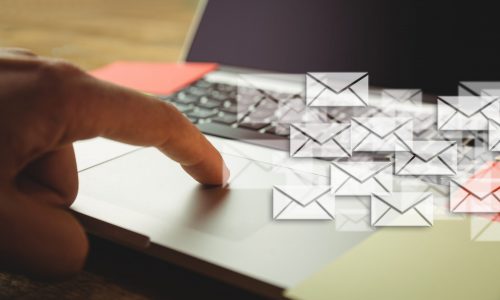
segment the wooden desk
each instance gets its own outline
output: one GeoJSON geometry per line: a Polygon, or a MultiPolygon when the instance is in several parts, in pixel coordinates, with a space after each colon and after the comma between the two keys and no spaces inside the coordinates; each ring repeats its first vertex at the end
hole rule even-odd
{"type": "Polygon", "coordinates": [[[194,0],[86,0],[82,1],[70,0],[0,0],[0,46],[14,46],[32,49],[40,55],[64,58],[77,64],[86,69],[92,69],[117,60],[176,61],[179,57],[182,46],[198,1],[194,0]]]}
{"type": "MultiPolygon", "coordinates": [[[[82,1],[70,0],[0,0],[0,46],[13,46],[31,49],[39,55],[63,58],[75,63],[85,69],[92,69],[117,60],[177,61],[181,52],[181,48],[197,3],[195,0],[86,0],[82,1]]],[[[22,298],[29,299],[180,299],[200,298],[215,295],[219,299],[256,299],[256,296],[157,260],[93,237],[91,241],[91,252],[84,272],[68,281],[47,283],[34,280],[21,276],[0,272],[0,299],[22,298]]]]}

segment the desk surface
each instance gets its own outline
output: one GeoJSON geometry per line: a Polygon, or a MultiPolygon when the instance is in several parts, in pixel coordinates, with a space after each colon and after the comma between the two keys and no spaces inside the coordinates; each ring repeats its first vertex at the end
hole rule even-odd
{"type": "MultiPolygon", "coordinates": [[[[84,1],[68,0],[0,0],[0,47],[13,46],[31,49],[39,55],[64,58],[86,69],[92,69],[117,60],[177,61],[180,55],[181,48],[197,3],[195,0],[141,0],[88,0],[84,1]]],[[[96,238],[91,238],[91,252],[84,272],[74,278],[61,282],[42,282],[0,271],[0,299],[18,298],[27,299],[147,299],[151,298],[172,299],[200,298],[204,296],[216,294],[221,299],[255,299],[255,296],[234,288],[171,265],[117,246],[96,238]]]]}

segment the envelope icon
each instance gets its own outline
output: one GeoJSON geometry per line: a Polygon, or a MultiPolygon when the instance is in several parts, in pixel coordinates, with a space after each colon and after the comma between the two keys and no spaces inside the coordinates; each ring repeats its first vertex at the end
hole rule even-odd
{"type": "Polygon", "coordinates": [[[475,215],[470,218],[471,240],[481,242],[496,241],[500,241],[500,214],[478,214],[480,215],[475,215]]]}
{"type": "Polygon", "coordinates": [[[227,183],[232,190],[271,190],[273,185],[329,185],[329,179],[325,177],[329,172],[328,168],[321,176],[317,176],[318,172],[315,173],[317,160],[311,159],[303,159],[298,162],[289,157],[288,153],[276,150],[266,149],[246,143],[236,143],[226,140],[211,140],[220,152],[231,156],[231,168],[230,176],[227,183]],[[256,160],[256,156],[262,156],[262,160],[256,160]],[[259,176],[259,180],[254,180],[255,176],[259,176]]]}
{"type": "Polygon", "coordinates": [[[334,211],[335,205],[333,196],[330,192],[330,186],[300,186],[280,185],[273,188],[273,218],[277,220],[333,220],[335,215],[334,211]]]}
{"type": "Polygon", "coordinates": [[[488,120],[492,119],[500,123],[500,102],[498,97],[486,96],[479,97],[475,96],[440,96],[438,99],[437,112],[438,118],[437,122],[438,130],[488,130],[488,120]]]}
{"type": "Polygon", "coordinates": [[[406,104],[421,105],[422,99],[422,91],[419,89],[382,89],[382,102],[387,103],[406,104]]]}
{"type": "Polygon", "coordinates": [[[368,196],[374,193],[378,193],[383,194],[392,192],[393,188],[392,161],[365,161],[361,162],[349,161],[347,162],[332,162],[331,167],[331,181],[332,193],[338,196],[368,196]]]}
{"type": "Polygon", "coordinates": [[[370,217],[370,196],[364,196],[358,197],[354,196],[348,196],[344,197],[335,197],[336,215],[335,223],[337,231],[352,232],[361,232],[372,231],[375,229],[371,226],[370,217]]]}
{"type": "Polygon", "coordinates": [[[376,115],[381,117],[383,116],[396,117],[394,116],[405,117],[422,118],[428,116],[424,116],[420,113],[416,113],[416,111],[408,109],[410,107],[420,107],[422,100],[422,91],[419,89],[383,89],[381,93],[381,100],[378,106],[380,110],[380,114],[376,115]],[[402,109],[402,106],[407,106],[405,110],[402,109]]]}
{"type": "Polygon", "coordinates": [[[313,72],[306,74],[306,104],[309,106],[368,106],[369,90],[368,77],[368,73],[364,72],[363,73],[337,72],[329,73],[313,72]]]}
{"type": "Polygon", "coordinates": [[[395,193],[388,195],[383,195],[373,194],[371,197],[371,218],[372,226],[408,226],[412,227],[419,226],[432,226],[433,222],[433,197],[432,193],[395,193]]]}
{"type": "Polygon", "coordinates": [[[450,182],[450,211],[457,213],[489,213],[500,212],[500,178],[485,178],[463,177],[459,179],[452,179],[450,182]]]}
{"type": "Polygon", "coordinates": [[[352,118],[351,123],[351,146],[352,151],[387,152],[401,151],[407,144],[411,144],[411,140],[413,139],[413,123],[411,118],[398,118],[375,117],[371,118],[352,118]],[[405,140],[405,144],[401,142],[405,140]]]}
{"type": "Polygon", "coordinates": [[[457,147],[456,142],[444,141],[413,141],[411,145],[405,145],[406,150],[396,152],[395,157],[395,175],[444,175],[451,176],[456,174],[457,170],[457,147]]]}
{"type": "Polygon", "coordinates": [[[500,82],[488,81],[463,81],[458,83],[458,95],[461,96],[480,96],[482,95],[482,91],[488,89],[500,89],[500,82]]]}
{"type": "Polygon", "coordinates": [[[351,155],[350,146],[350,123],[324,123],[320,124],[306,123],[302,123],[298,124],[292,124],[290,127],[290,156],[295,157],[348,157],[351,155]]]}
{"type": "Polygon", "coordinates": [[[500,151],[500,123],[498,123],[492,120],[489,120],[488,129],[488,141],[489,151],[500,151]]]}

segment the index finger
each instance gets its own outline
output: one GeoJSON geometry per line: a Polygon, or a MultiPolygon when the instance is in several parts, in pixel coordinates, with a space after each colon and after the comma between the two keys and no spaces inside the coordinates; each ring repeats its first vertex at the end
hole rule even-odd
{"type": "Polygon", "coordinates": [[[71,99],[68,104],[69,109],[67,124],[64,135],[65,142],[70,142],[100,136],[135,145],[156,147],[169,157],[176,161],[195,179],[201,183],[218,185],[225,183],[229,173],[220,154],[192,123],[172,105],[141,93],[104,82],[84,74],[71,77],[63,92],[71,99]]]}

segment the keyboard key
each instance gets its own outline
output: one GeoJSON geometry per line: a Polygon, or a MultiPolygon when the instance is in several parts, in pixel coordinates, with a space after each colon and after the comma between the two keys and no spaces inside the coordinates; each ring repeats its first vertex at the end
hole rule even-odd
{"type": "Polygon", "coordinates": [[[210,97],[214,99],[214,100],[223,101],[227,99],[228,99],[228,95],[225,94],[219,91],[213,91],[210,93],[210,97]]]}
{"type": "Polygon", "coordinates": [[[188,105],[180,103],[174,103],[176,102],[172,103],[180,112],[185,113],[194,109],[193,108],[191,105],[188,105]]]}
{"type": "Polygon", "coordinates": [[[174,100],[175,102],[185,104],[191,104],[195,103],[199,101],[199,97],[197,96],[190,95],[183,92],[179,92],[181,93],[178,93],[174,100]]]}
{"type": "Polygon", "coordinates": [[[216,110],[207,109],[199,108],[195,108],[194,110],[187,113],[188,116],[191,117],[199,119],[205,119],[211,117],[212,117],[218,114],[218,111],[216,110]]]}
{"type": "Polygon", "coordinates": [[[214,122],[229,125],[234,124],[237,120],[236,116],[235,114],[225,113],[224,114],[217,116],[211,119],[213,123],[214,122]]]}
{"type": "Polygon", "coordinates": [[[206,97],[201,97],[201,98],[198,104],[197,104],[198,106],[210,109],[216,108],[224,104],[222,102],[206,97]]]}
{"type": "Polygon", "coordinates": [[[215,87],[217,90],[227,94],[233,92],[237,90],[237,87],[233,85],[225,84],[217,84],[215,87]]]}
{"type": "Polygon", "coordinates": [[[288,136],[290,132],[289,127],[281,126],[277,125],[279,126],[274,126],[270,127],[265,130],[266,133],[273,134],[281,136],[288,136]]]}
{"type": "Polygon", "coordinates": [[[191,86],[184,90],[185,91],[189,94],[191,95],[198,96],[202,96],[207,94],[207,89],[194,86],[191,86]]]}
{"type": "Polygon", "coordinates": [[[210,82],[203,79],[201,79],[197,81],[192,85],[202,88],[208,88],[213,86],[214,84],[210,82]]]}
{"type": "Polygon", "coordinates": [[[258,131],[259,130],[264,128],[268,126],[270,124],[262,123],[241,123],[243,124],[238,124],[238,127],[241,128],[249,129],[258,131]]]}
{"type": "Polygon", "coordinates": [[[221,111],[227,112],[230,113],[237,113],[238,111],[238,109],[237,104],[229,102],[230,101],[225,101],[222,107],[221,106],[221,111]]]}

